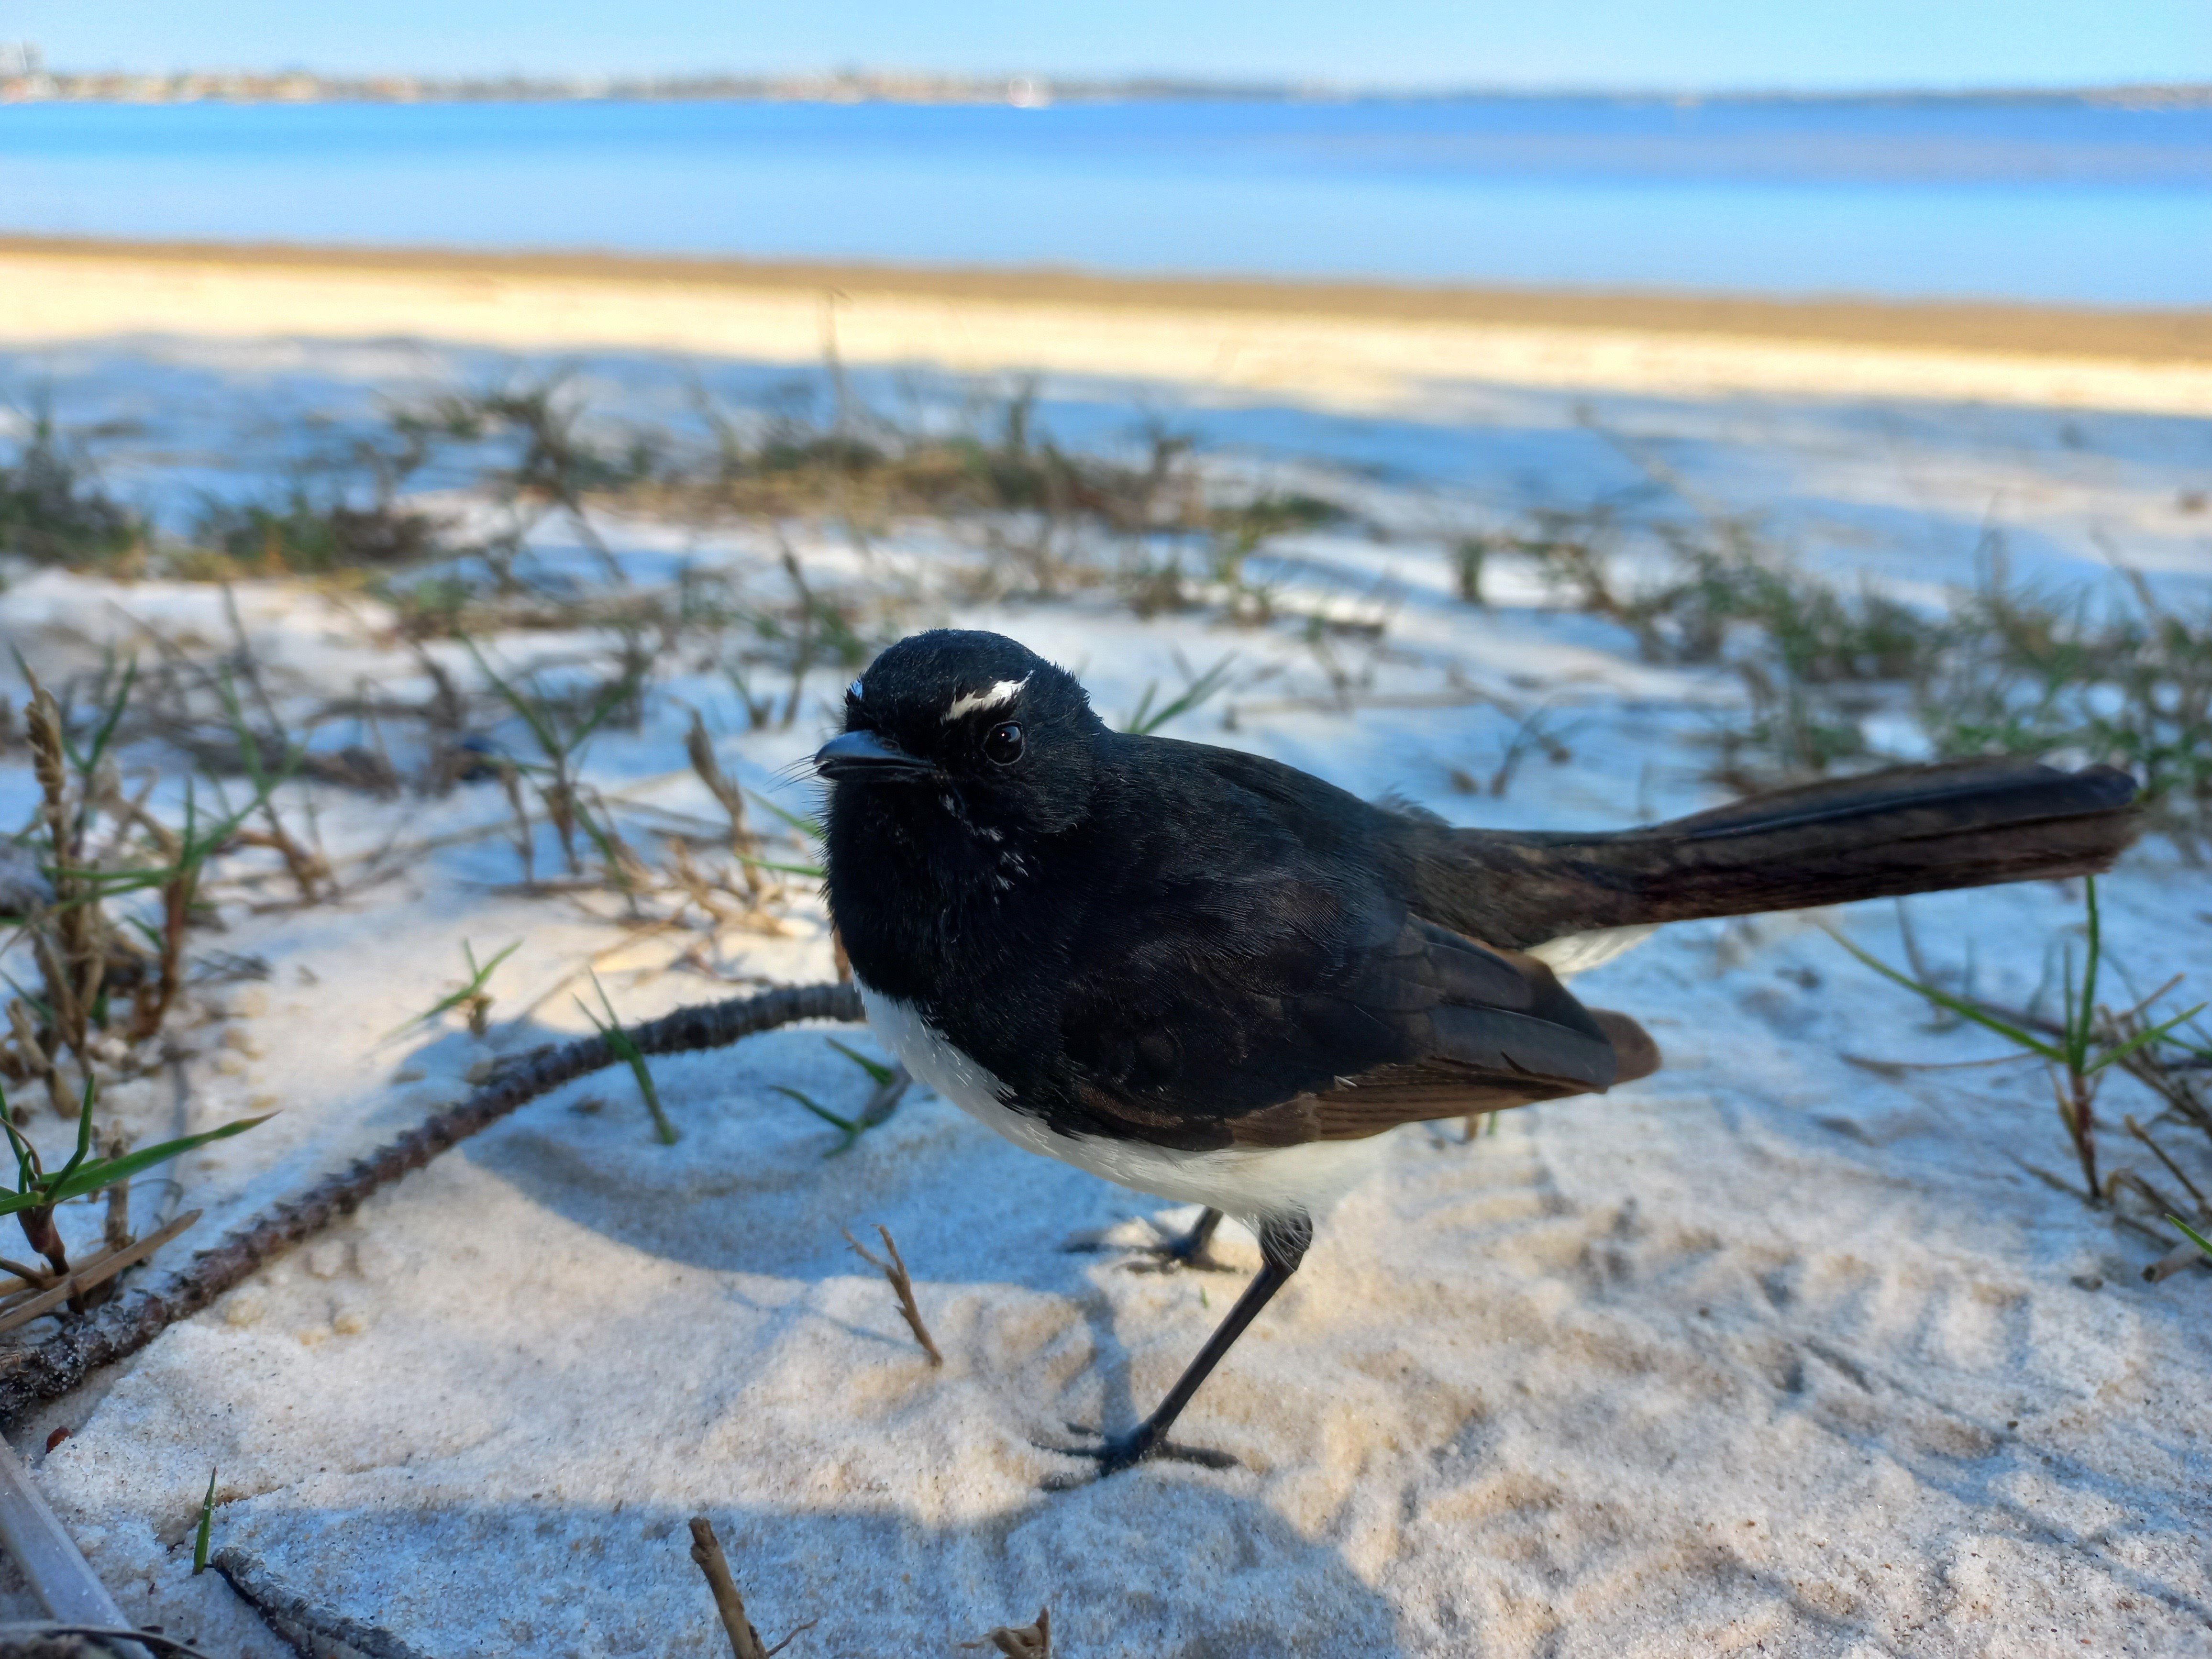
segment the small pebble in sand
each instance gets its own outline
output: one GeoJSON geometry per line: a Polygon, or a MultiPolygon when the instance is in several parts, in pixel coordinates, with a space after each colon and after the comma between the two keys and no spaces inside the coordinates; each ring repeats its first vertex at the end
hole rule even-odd
{"type": "Polygon", "coordinates": [[[301,1328],[295,1332],[296,1338],[301,1346],[310,1347],[320,1345],[332,1334],[329,1326],[310,1326],[301,1328]]]}
{"type": "Polygon", "coordinates": [[[225,1029],[220,1040],[222,1048],[253,1058],[260,1058],[266,1050],[259,1038],[242,1026],[232,1025],[225,1029]]]}
{"type": "Polygon", "coordinates": [[[343,1335],[358,1334],[367,1331],[370,1323],[369,1316],[363,1310],[356,1307],[339,1310],[332,1318],[331,1326],[335,1332],[343,1335]]]}
{"type": "Polygon", "coordinates": [[[158,1098],[157,1086],[149,1079],[137,1078],[112,1082],[102,1082],[99,1103],[108,1115],[126,1118],[135,1116],[155,1104],[158,1098]]]}
{"type": "Polygon", "coordinates": [[[391,1081],[395,1084],[404,1085],[422,1081],[428,1074],[423,1067],[415,1065],[407,1065],[400,1067],[392,1073],[391,1081]]]}
{"type": "Polygon", "coordinates": [[[232,1052],[218,1054],[213,1063],[213,1068],[218,1074],[225,1076],[241,1076],[247,1069],[248,1062],[244,1055],[232,1052]]]}
{"type": "Polygon", "coordinates": [[[236,1327],[249,1327],[258,1322],[266,1313],[266,1298],[258,1289],[247,1287],[226,1298],[222,1305],[222,1316],[226,1323],[236,1327]]]}
{"type": "Polygon", "coordinates": [[[264,986],[251,985],[239,988],[229,999],[230,1012],[237,1018],[257,1018],[266,1015],[270,1006],[270,993],[264,986]]]}
{"type": "Polygon", "coordinates": [[[371,1235],[357,1241],[355,1250],[354,1269],[361,1278],[372,1284],[383,1282],[393,1277],[399,1267],[397,1252],[386,1243],[371,1235]]]}
{"type": "Polygon", "coordinates": [[[465,1079],[471,1085],[482,1084],[490,1076],[497,1063],[495,1056],[488,1054],[480,1056],[471,1062],[464,1073],[465,1079]]]}
{"type": "Polygon", "coordinates": [[[325,1240],[314,1245],[305,1255],[305,1264],[309,1273],[319,1279],[331,1279],[347,1270],[350,1251],[349,1246],[345,1241],[325,1240]]]}

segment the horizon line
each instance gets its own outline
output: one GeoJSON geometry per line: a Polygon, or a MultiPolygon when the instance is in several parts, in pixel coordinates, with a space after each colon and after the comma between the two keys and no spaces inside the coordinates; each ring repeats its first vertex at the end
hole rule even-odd
{"type": "Polygon", "coordinates": [[[0,41],[0,99],[85,90],[99,83],[289,88],[293,99],[326,89],[389,98],[398,94],[431,102],[443,95],[495,94],[514,101],[608,100],[632,93],[804,101],[808,92],[860,94],[871,101],[927,100],[947,94],[1014,102],[1124,97],[1165,101],[1215,98],[1283,101],[1437,101],[1484,99],[1584,99],[1623,101],[1860,101],[1887,99],[2150,100],[2164,103],[2212,103],[2212,79],[2125,80],[2073,83],[1911,83],[1823,87],[1769,83],[1714,86],[1338,82],[1306,77],[1250,77],[1158,73],[1060,75],[1035,70],[940,72],[884,67],[821,70],[532,73],[376,70],[329,72],[306,68],[59,69],[45,66],[33,43],[0,41]]]}

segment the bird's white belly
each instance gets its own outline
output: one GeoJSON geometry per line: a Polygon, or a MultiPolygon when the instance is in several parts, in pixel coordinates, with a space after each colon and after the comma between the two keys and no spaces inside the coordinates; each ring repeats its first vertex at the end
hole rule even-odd
{"type": "Polygon", "coordinates": [[[872,1027],[919,1080],[1020,1147],[1060,1160],[1132,1189],[1177,1201],[1205,1204],[1246,1221],[1300,1212],[1318,1218],[1381,1162],[1383,1136],[1289,1146],[1185,1152],[1103,1137],[1065,1135],[1000,1103],[1004,1087],[994,1076],[951,1044],[908,1004],[881,994],[855,978],[872,1027]]]}
{"type": "Polygon", "coordinates": [[[1563,980],[1608,963],[1650,936],[1656,929],[1656,924],[1638,924],[1565,935],[1528,947],[1527,953],[1546,963],[1563,980]]]}

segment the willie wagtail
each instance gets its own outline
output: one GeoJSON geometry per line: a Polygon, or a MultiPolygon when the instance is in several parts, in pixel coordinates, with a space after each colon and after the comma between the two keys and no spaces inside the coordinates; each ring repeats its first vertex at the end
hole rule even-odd
{"type": "Polygon", "coordinates": [[[1658,1049],[1632,1018],[1583,1006],[1560,982],[1664,923],[2101,871],[2135,835],[2134,781],[2111,767],[2072,773],[2006,759],[1913,768],[1784,790],[1655,826],[1612,833],[1525,833],[1457,829],[1416,811],[1370,803],[1283,763],[1218,747],[1109,730],[1074,678],[1006,636],[939,629],[892,645],[848,690],[843,732],[823,745],[829,904],[872,1025],[913,1074],[1012,1140],[1137,1190],[1206,1207],[1188,1249],[1200,1251],[1223,1212],[1255,1227],[1264,1267],[1158,1407],[1139,1426],[1082,1451],[1108,1474],[1160,1454],[1222,1466],[1233,1459],[1169,1444],[1166,1432],[1214,1365],[1299,1265],[1316,1218],[1372,1166],[1389,1128],[1594,1091],[1655,1070],[1658,1049]]]}

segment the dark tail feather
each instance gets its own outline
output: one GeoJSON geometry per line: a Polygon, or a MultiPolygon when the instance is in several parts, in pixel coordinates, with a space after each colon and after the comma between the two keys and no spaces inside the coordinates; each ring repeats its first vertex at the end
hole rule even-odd
{"type": "Polygon", "coordinates": [[[1458,830],[1423,847],[1419,882],[1431,918],[1493,945],[1520,948],[1587,929],[1771,911],[2103,871],[2139,832],[2135,780],[2110,766],[2069,773],[2023,761],[1978,761],[1894,770],[1775,792],[1666,823],[1609,835],[1526,835],[1458,830]]]}
{"type": "Polygon", "coordinates": [[[1656,1042],[1641,1024],[1627,1015],[1608,1009],[1590,1009],[1589,1013],[1613,1045],[1617,1062],[1614,1085],[1638,1080],[1656,1072],[1664,1061],[1656,1042]]]}

